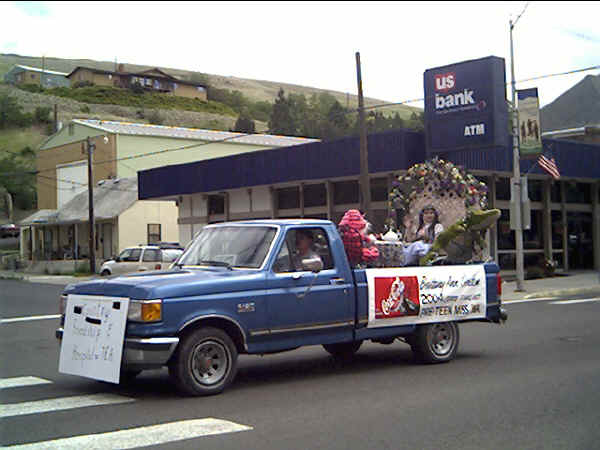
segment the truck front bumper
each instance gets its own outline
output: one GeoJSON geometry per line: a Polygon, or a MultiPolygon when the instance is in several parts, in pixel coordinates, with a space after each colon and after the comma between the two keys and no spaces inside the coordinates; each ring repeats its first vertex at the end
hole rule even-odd
{"type": "MultiPolygon", "coordinates": [[[[123,350],[122,361],[123,367],[134,370],[137,369],[145,369],[158,368],[166,365],[176,348],[179,342],[179,338],[175,337],[159,337],[145,338],[129,337],[125,339],[123,350]]],[[[63,327],[56,330],[56,338],[62,341],[63,331],[63,327]]]]}

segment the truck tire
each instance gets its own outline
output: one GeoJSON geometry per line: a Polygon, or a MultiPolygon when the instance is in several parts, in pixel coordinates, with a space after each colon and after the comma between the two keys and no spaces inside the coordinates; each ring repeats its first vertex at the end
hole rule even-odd
{"type": "Polygon", "coordinates": [[[459,329],[456,322],[445,322],[438,323],[419,325],[413,335],[407,338],[407,341],[410,345],[414,355],[421,362],[430,364],[435,363],[441,363],[451,361],[456,355],[459,342],[459,329]]]}
{"type": "Polygon", "coordinates": [[[178,347],[169,366],[169,374],[179,389],[186,394],[196,396],[214,395],[222,392],[234,380],[237,370],[237,360],[238,354],[236,346],[227,333],[220,329],[211,327],[206,327],[195,330],[183,338],[178,347]]]}
{"type": "Polygon", "coordinates": [[[353,342],[348,342],[333,344],[324,344],[323,347],[326,351],[336,358],[343,359],[348,359],[352,358],[362,345],[362,341],[351,341],[353,342]]]}

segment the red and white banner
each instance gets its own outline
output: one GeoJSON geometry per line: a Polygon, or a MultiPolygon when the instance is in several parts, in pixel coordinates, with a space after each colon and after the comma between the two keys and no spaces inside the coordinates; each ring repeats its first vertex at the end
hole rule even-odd
{"type": "Polygon", "coordinates": [[[369,300],[369,308],[368,327],[380,327],[474,319],[486,317],[486,279],[483,265],[462,265],[458,266],[416,267],[372,269],[366,270],[369,300]]]}

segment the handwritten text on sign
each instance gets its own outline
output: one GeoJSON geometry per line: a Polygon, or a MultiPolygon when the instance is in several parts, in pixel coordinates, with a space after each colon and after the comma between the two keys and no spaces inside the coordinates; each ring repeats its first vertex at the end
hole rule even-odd
{"type": "Polygon", "coordinates": [[[75,295],[71,294],[67,300],[64,329],[59,362],[59,372],[117,383],[119,382],[120,368],[129,301],[129,298],[75,295]]]}
{"type": "Polygon", "coordinates": [[[486,277],[483,265],[389,268],[366,270],[369,298],[369,310],[368,327],[392,326],[486,318],[486,277]]]}

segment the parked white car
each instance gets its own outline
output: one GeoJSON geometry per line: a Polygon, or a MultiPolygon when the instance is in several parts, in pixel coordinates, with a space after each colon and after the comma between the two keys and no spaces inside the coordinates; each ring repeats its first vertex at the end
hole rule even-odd
{"type": "Polygon", "coordinates": [[[147,246],[142,246],[126,248],[115,258],[104,262],[100,270],[100,275],[105,276],[122,274],[139,271],[160,270],[167,269],[182,253],[184,249],[178,248],[162,248],[157,245],[149,245],[147,246]]]}

